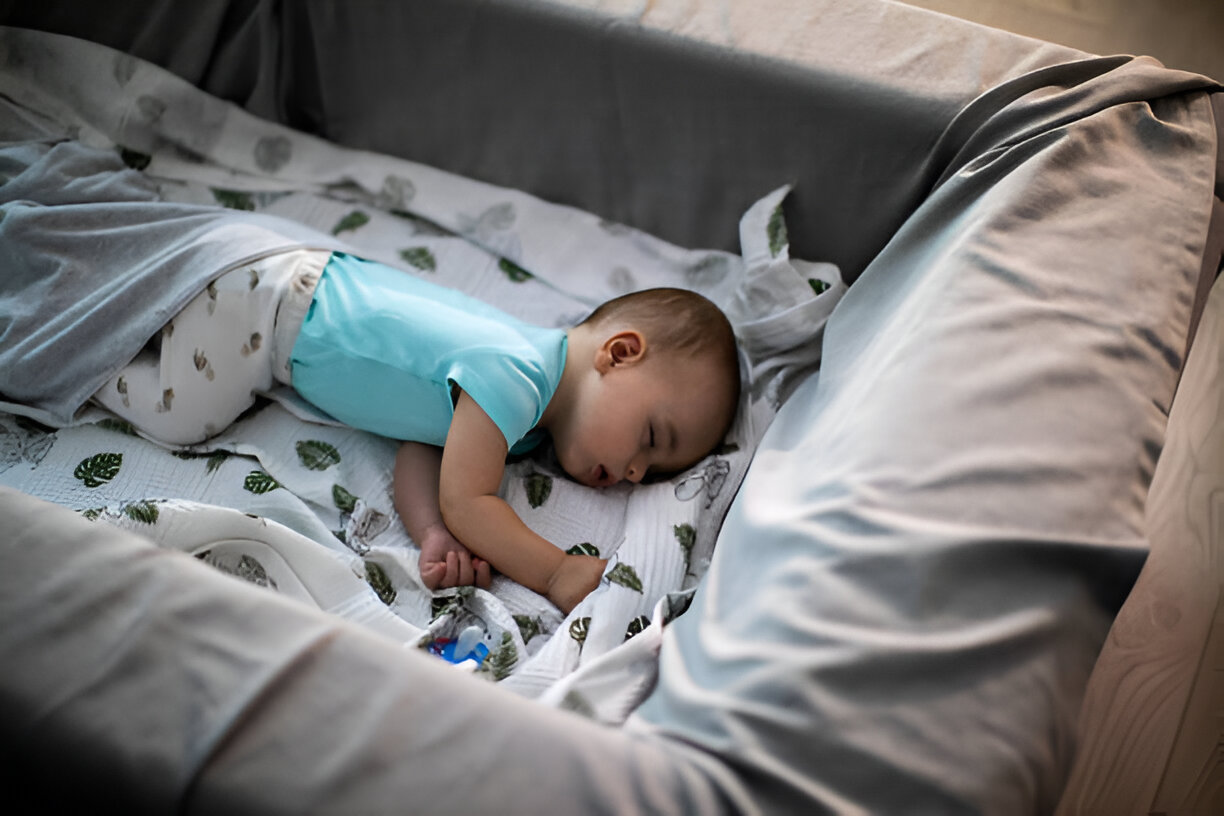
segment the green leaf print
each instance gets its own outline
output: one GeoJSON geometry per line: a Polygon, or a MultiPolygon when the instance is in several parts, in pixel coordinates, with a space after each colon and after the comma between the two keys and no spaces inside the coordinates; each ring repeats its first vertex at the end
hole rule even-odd
{"type": "Polygon", "coordinates": [[[444,615],[454,613],[464,606],[466,601],[474,595],[476,589],[471,586],[458,587],[452,594],[431,597],[431,622],[444,615]]]}
{"type": "Polygon", "coordinates": [[[159,516],[159,511],[156,505],[152,502],[146,500],[144,501],[131,503],[127,504],[122,507],[123,512],[131,519],[135,521],[151,525],[155,523],[159,516]]]}
{"type": "Polygon", "coordinates": [[[339,451],[331,444],[318,440],[297,441],[295,448],[301,464],[308,469],[321,471],[339,463],[342,459],[339,451]]]}
{"type": "Polygon", "coordinates": [[[251,555],[243,554],[235,561],[232,554],[225,554],[215,555],[211,549],[194,554],[196,558],[208,564],[223,573],[237,577],[256,585],[273,589],[278,589],[276,581],[269,576],[261,563],[251,555]]]}
{"type": "Polygon", "coordinates": [[[532,508],[538,508],[544,504],[550,496],[553,484],[552,477],[539,473],[532,473],[525,478],[526,493],[528,501],[532,508]]]}
{"type": "Polygon", "coordinates": [[[397,593],[388,575],[382,566],[372,561],[365,561],[366,580],[379,598],[386,605],[391,605],[397,597],[397,593]]]}
{"type": "Polygon", "coordinates": [[[334,484],[332,488],[332,495],[333,501],[336,507],[343,512],[351,514],[354,510],[357,499],[353,494],[339,484],[334,484]]]}
{"type": "Polygon", "coordinates": [[[224,207],[237,210],[252,211],[256,208],[251,194],[245,192],[218,188],[210,188],[216,202],[224,207]]]}
{"type": "Polygon", "coordinates": [[[216,564],[221,570],[258,586],[274,588],[278,588],[276,582],[268,576],[266,571],[262,564],[252,556],[243,554],[240,558],[236,566],[216,564]]]}
{"type": "Polygon", "coordinates": [[[770,216],[767,226],[767,233],[770,252],[772,256],[776,257],[788,243],[788,233],[781,203],[779,203],[770,216]]]}
{"type": "Polygon", "coordinates": [[[250,492],[258,495],[268,493],[282,486],[275,479],[265,472],[257,469],[252,471],[245,477],[243,485],[244,489],[250,492]]]}
{"type": "Polygon", "coordinates": [[[596,718],[597,712],[594,706],[584,695],[577,691],[571,689],[567,691],[560,705],[561,709],[592,719],[596,718]]]}
{"type": "Polygon", "coordinates": [[[461,605],[460,600],[453,596],[431,597],[431,622],[436,620],[446,614],[456,611],[461,605]]]}
{"type": "Polygon", "coordinates": [[[348,231],[355,231],[369,222],[370,218],[366,213],[360,210],[353,210],[339,220],[332,230],[332,235],[338,235],[343,232],[348,231]]]}
{"type": "Polygon", "coordinates": [[[626,641],[639,634],[649,626],[650,620],[646,615],[639,615],[630,621],[627,628],[625,636],[626,641]]]}
{"type": "Polygon", "coordinates": [[[206,464],[206,472],[210,474],[216,471],[232,454],[227,451],[219,450],[211,453],[208,457],[206,464]]]}
{"type": "Polygon", "coordinates": [[[512,282],[523,282],[528,280],[534,276],[531,273],[506,258],[499,259],[498,266],[507,276],[512,282]]]}
{"type": "Polygon", "coordinates": [[[91,521],[95,520],[105,511],[105,507],[93,507],[95,508],[90,508],[79,511],[83,517],[91,521]]]}
{"type": "Polygon", "coordinates": [[[253,154],[256,163],[259,168],[270,173],[276,173],[291,160],[293,144],[286,136],[265,136],[260,139],[256,145],[253,154]]]}
{"type": "Polygon", "coordinates": [[[266,570],[258,560],[248,555],[243,555],[240,559],[236,575],[250,582],[266,587],[277,588],[276,582],[268,576],[266,570]]]}
{"type": "Polygon", "coordinates": [[[96,488],[112,480],[118,473],[122,464],[122,453],[100,453],[81,461],[74,470],[74,477],[82,481],[87,488],[96,488]]]}
{"type": "Polygon", "coordinates": [[[577,641],[580,645],[584,643],[589,631],[591,618],[589,616],[580,618],[574,620],[568,628],[569,635],[573,640],[577,641]]]}
{"type": "Polygon", "coordinates": [[[22,416],[11,416],[10,418],[14,421],[18,428],[28,433],[46,435],[55,433],[55,429],[44,425],[28,417],[22,416]]]}
{"type": "Polygon", "coordinates": [[[820,295],[831,288],[830,284],[822,280],[814,278],[809,278],[808,283],[816,295],[820,295]]]}
{"type": "Polygon", "coordinates": [[[696,542],[696,530],[688,523],[678,524],[673,526],[674,535],[684,553],[686,574],[690,571],[691,559],[692,550],[696,542]]]}
{"type": "Polygon", "coordinates": [[[530,642],[532,638],[540,634],[543,628],[542,620],[540,618],[522,614],[516,614],[512,616],[518,628],[525,644],[530,642]]]}
{"type": "Polygon", "coordinates": [[[430,272],[436,271],[437,263],[435,255],[426,247],[412,247],[400,251],[400,255],[403,260],[412,266],[420,270],[430,272]]]}
{"type": "Polygon", "coordinates": [[[598,557],[600,556],[599,550],[594,545],[589,542],[583,542],[574,545],[567,549],[566,553],[572,555],[586,555],[598,557]]]}
{"type": "Polygon", "coordinates": [[[121,159],[127,167],[135,170],[142,171],[147,167],[151,160],[151,155],[126,148],[120,146],[119,150],[121,159]]]}
{"type": "Polygon", "coordinates": [[[401,176],[388,175],[384,180],[381,190],[376,199],[376,205],[381,208],[393,211],[398,210],[403,211],[416,195],[416,188],[412,180],[401,176]]]}
{"type": "Polygon", "coordinates": [[[518,660],[518,654],[512,636],[509,632],[503,632],[499,647],[487,656],[481,667],[481,671],[491,674],[494,680],[500,681],[509,676],[518,660]]]}
{"type": "Polygon", "coordinates": [[[608,572],[607,577],[610,582],[618,584],[641,593],[643,586],[641,580],[633,567],[623,562],[619,562],[608,572]]]}
{"type": "Polygon", "coordinates": [[[210,474],[216,471],[224,461],[234,455],[231,451],[219,450],[211,452],[197,452],[181,450],[171,451],[171,455],[183,460],[190,460],[202,458],[206,458],[206,472],[210,474]]]}
{"type": "Polygon", "coordinates": [[[116,418],[108,417],[98,420],[97,427],[131,436],[138,436],[134,427],[130,422],[116,418]]]}

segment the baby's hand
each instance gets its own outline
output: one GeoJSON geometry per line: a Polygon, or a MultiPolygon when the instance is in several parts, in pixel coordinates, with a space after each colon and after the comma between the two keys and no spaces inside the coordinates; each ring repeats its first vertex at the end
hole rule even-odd
{"type": "Polygon", "coordinates": [[[546,596],[567,615],[581,600],[598,586],[607,563],[605,559],[584,555],[566,555],[550,579],[546,596]]]}
{"type": "Polygon", "coordinates": [[[420,547],[419,572],[426,587],[431,590],[469,585],[474,585],[487,589],[491,583],[490,565],[486,561],[472,555],[468,549],[455,538],[443,524],[428,527],[422,541],[417,542],[420,547]]]}

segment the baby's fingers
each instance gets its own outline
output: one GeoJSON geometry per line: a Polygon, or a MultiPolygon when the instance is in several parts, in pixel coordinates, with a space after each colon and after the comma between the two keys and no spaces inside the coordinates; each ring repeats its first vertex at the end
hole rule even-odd
{"type": "Polygon", "coordinates": [[[475,583],[475,576],[472,561],[470,554],[465,551],[457,554],[458,566],[457,576],[458,586],[468,586],[475,583]]]}
{"type": "Polygon", "coordinates": [[[459,554],[453,551],[447,551],[445,558],[445,575],[441,584],[441,588],[451,588],[457,586],[460,575],[459,554]]]}
{"type": "Polygon", "coordinates": [[[488,562],[474,556],[471,561],[475,577],[475,585],[486,590],[491,586],[491,568],[488,562]]]}
{"type": "Polygon", "coordinates": [[[441,588],[448,588],[471,585],[475,583],[475,575],[469,553],[450,551],[446,553],[445,576],[441,583],[441,588]]]}
{"type": "Polygon", "coordinates": [[[491,584],[491,569],[488,563],[482,559],[472,557],[466,552],[447,551],[444,561],[434,562],[421,567],[422,578],[429,589],[442,589],[463,586],[474,585],[487,589],[491,584]]]}
{"type": "Polygon", "coordinates": [[[446,571],[446,564],[439,561],[419,564],[419,570],[422,581],[426,587],[431,590],[440,588],[445,577],[446,571]]]}

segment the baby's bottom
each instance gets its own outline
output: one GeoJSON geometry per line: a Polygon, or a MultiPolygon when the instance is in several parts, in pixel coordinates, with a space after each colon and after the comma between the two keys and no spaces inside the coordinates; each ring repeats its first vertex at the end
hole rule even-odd
{"type": "Polygon", "coordinates": [[[288,358],[318,276],[331,254],[327,251],[299,250],[274,255],[223,274],[165,325],[156,339],[94,395],[95,400],[152,438],[170,445],[195,444],[223,430],[255,402],[254,392],[269,389],[274,381],[289,383],[288,358]]]}

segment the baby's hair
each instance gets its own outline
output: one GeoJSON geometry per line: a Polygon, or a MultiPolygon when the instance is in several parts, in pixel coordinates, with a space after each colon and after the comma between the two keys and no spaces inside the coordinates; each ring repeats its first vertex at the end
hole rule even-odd
{"type": "Polygon", "coordinates": [[[613,324],[636,328],[644,333],[650,344],[664,350],[695,355],[718,346],[734,346],[734,336],[728,320],[718,307],[702,295],[692,291],[676,288],[651,288],[616,297],[601,304],[582,323],[599,329],[613,324]]]}
{"type": "Polygon", "coordinates": [[[593,328],[631,327],[642,332],[648,342],[648,349],[694,358],[707,354],[728,374],[731,404],[737,405],[740,385],[739,360],[734,332],[725,314],[711,301],[698,293],[683,289],[662,287],[633,292],[604,302],[581,323],[593,328]]]}

